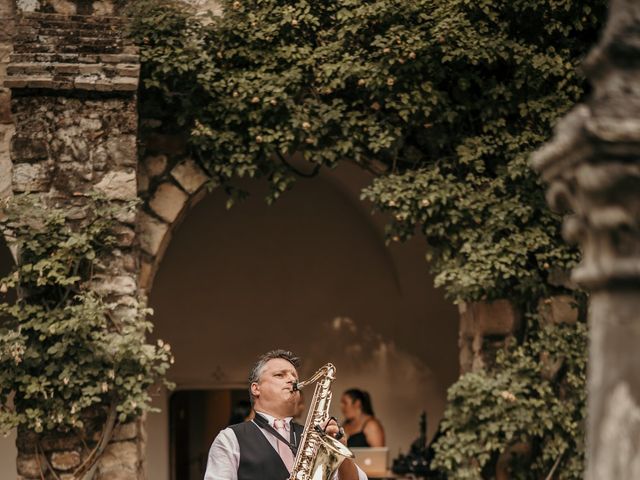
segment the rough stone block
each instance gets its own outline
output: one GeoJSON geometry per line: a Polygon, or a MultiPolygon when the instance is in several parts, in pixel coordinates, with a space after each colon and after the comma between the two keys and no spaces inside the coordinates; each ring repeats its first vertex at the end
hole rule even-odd
{"type": "Polygon", "coordinates": [[[96,131],[102,129],[102,123],[100,119],[96,118],[81,118],[78,123],[81,129],[87,131],[96,131]]]}
{"type": "Polygon", "coordinates": [[[107,447],[98,463],[98,471],[101,473],[100,478],[107,478],[119,479],[130,478],[126,475],[130,472],[136,473],[140,460],[140,454],[136,442],[125,441],[121,442],[110,443],[107,447]],[[124,476],[114,477],[106,477],[102,474],[111,472],[124,476]]]}
{"type": "Polygon", "coordinates": [[[114,442],[115,441],[133,440],[137,438],[138,434],[138,426],[136,422],[131,422],[124,424],[120,424],[114,429],[112,438],[114,442]]]}
{"type": "Polygon", "coordinates": [[[119,225],[113,228],[113,232],[116,238],[117,245],[121,247],[127,247],[133,245],[135,238],[135,231],[131,228],[124,225],[119,225]]]}
{"type": "Polygon", "coordinates": [[[81,71],[79,64],[75,63],[58,63],[54,65],[54,69],[56,74],[67,75],[79,75],[81,71]]]}
{"type": "Polygon", "coordinates": [[[17,471],[19,475],[29,478],[41,478],[44,469],[45,461],[44,457],[40,454],[37,458],[35,455],[18,455],[16,462],[17,471]]]}
{"type": "Polygon", "coordinates": [[[85,90],[96,90],[97,79],[78,76],[73,80],[73,85],[76,89],[85,90]]]}
{"type": "Polygon", "coordinates": [[[502,299],[491,302],[482,302],[466,303],[464,302],[459,305],[460,319],[460,333],[468,336],[483,335],[508,335],[514,333],[520,325],[520,314],[510,301],[502,299]]]}
{"type": "Polygon", "coordinates": [[[144,159],[144,163],[147,173],[152,177],[160,176],[165,170],[167,166],[168,160],[166,155],[156,155],[154,156],[149,156],[144,159]]]}
{"type": "Polygon", "coordinates": [[[15,135],[14,136],[11,143],[11,157],[14,162],[30,162],[48,159],[48,148],[46,140],[41,138],[26,137],[15,135]]]}
{"type": "Polygon", "coordinates": [[[34,88],[55,89],[59,87],[58,82],[55,81],[52,76],[41,75],[43,76],[33,76],[27,77],[27,88],[34,88]]]}
{"type": "MultiPolygon", "coordinates": [[[[82,448],[82,440],[75,435],[61,435],[52,433],[42,436],[41,441],[41,445],[44,451],[48,452],[59,451],[67,451],[78,450],[82,448]]],[[[20,442],[22,434],[19,434],[18,439],[20,442]]],[[[33,441],[29,443],[33,446],[33,441]]]]}
{"type": "Polygon", "coordinates": [[[98,16],[109,16],[113,15],[115,10],[114,3],[108,0],[99,0],[92,3],[92,7],[93,15],[98,16]]]}
{"type": "Polygon", "coordinates": [[[130,77],[137,78],[140,72],[140,64],[116,64],[116,70],[117,74],[124,77],[130,77]]]}
{"type": "Polygon", "coordinates": [[[579,313],[572,297],[568,295],[559,295],[549,298],[540,300],[538,307],[538,310],[544,322],[551,324],[561,324],[565,323],[570,324],[577,322],[579,313]]]}
{"type": "Polygon", "coordinates": [[[135,64],[140,62],[140,57],[136,54],[101,54],[100,57],[100,61],[106,63],[117,63],[115,64],[124,63],[131,63],[135,64]]]}
{"type": "Polygon", "coordinates": [[[10,124],[13,122],[11,112],[11,95],[9,90],[0,89],[0,124],[10,124]]]}
{"type": "Polygon", "coordinates": [[[71,470],[80,465],[81,459],[80,453],[76,451],[69,451],[65,452],[54,452],[51,456],[51,465],[56,469],[62,471],[67,471],[71,470]]]}
{"type": "Polygon", "coordinates": [[[135,199],[137,195],[136,176],[135,170],[131,170],[107,172],[103,177],[95,186],[95,190],[103,193],[106,197],[111,199],[126,200],[135,199]]]}
{"type": "Polygon", "coordinates": [[[459,349],[459,355],[460,373],[463,374],[467,373],[471,371],[473,367],[474,355],[471,347],[470,342],[463,338],[460,338],[458,343],[459,349]]]}
{"type": "Polygon", "coordinates": [[[12,175],[13,182],[12,184],[14,192],[43,192],[48,190],[51,181],[50,172],[50,165],[46,162],[38,163],[22,163],[14,164],[12,175]]]}
{"type": "Polygon", "coordinates": [[[47,0],[47,2],[53,9],[57,13],[65,15],[74,15],[77,13],[77,9],[76,4],[67,0],[47,0]]]}
{"type": "Polygon", "coordinates": [[[130,225],[134,225],[136,222],[137,213],[137,209],[134,208],[130,209],[124,209],[115,215],[116,220],[124,224],[130,225]]]}
{"type": "Polygon", "coordinates": [[[139,82],[137,77],[133,78],[129,77],[117,77],[111,80],[112,88],[115,91],[131,91],[133,92],[137,91],[139,82]]]}
{"type": "Polygon", "coordinates": [[[164,244],[167,243],[169,235],[169,225],[143,212],[141,212],[139,216],[139,225],[140,229],[138,235],[139,242],[142,250],[152,256],[160,254],[164,244]]]}
{"type": "Polygon", "coordinates": [[[13,125],[0,125],[0,199],[7,197],[12,193],[12,164],[9,153],[10,147],[10,141],[14,131],[13,125]]]}
{"type": "Polygon", "coordinates": [[[181,162],[173,168],[171,174],[181,187],[191,194],[195,192],[206,183],[209,179],[208,175],[199,167],[193,159],[188,158],[181,162]]]}
{"type": "Polygon", "coordinates": [[[79,74],[84,75],[98,74],[102,73],[103,69],[101,64],[81,64],[77,65],[78,70],[79,74]]]}
{"type": "Polygon", "coordinates": [[[166,182],[159,185],[149,202],[149,206],[156,214],[169,223],[175,221],[185,205],[188,197],[183,191],[171,183],[166,182]]]}
{"type": "Polygon", "coordinates": [[[9,88],[25,88],[27,85],[27,80],[24,78],[10,77],[12,78],[5,78],[4,83],[4,87],[9,88]]]}
{"type": "Polygon", "coordinates": [[[146,193],[149,189],[150,183],[150,179],[148,174],[144,168],[139,168],[137,173],[138,187],[137,189],[139,194],[146,193]]]}
{"type": "Polygon", "coordinates": [[[127,295],[131,296],[136,294],[137,288],[137,283],[135,278],[125,275],[107,276],[97,275],[93,281],[92,286],[97,292],[105,294],[127,295]]]}
{"type": "Polygon", "coordinates": [[[135,135],[120,135],[116,137],[109,138],[105,144],[109,159],[116,165],[123,166],[135,166],[137,163],[137,140],[135,135]]]}

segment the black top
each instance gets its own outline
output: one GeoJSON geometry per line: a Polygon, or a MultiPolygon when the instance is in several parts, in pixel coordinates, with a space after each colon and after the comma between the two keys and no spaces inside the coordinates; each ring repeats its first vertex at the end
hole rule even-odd
{"type": "Polygon", "coordinates": [[[347,445],[349,448],[354,447],[370,447],[370,445],[367,441],[366,437],[364,433],[364,428],[371,418],[368,418],[363,424],[360,432],[354,434],[349,436],[347,441],[347,445]]]}
{"type": "MultiPolygon", "coordinates": [[[[238,480],[285,480],[289,479],[290,474],[280,456],[254,422],[245,422],[228,427],[233,430],[238,440],[240,451],[240,461],[238,469],[238,480]]],[[[294,431],[298,439],[302,436],[303,426],[291,422],[292,432],[292,438],[294,431]]]]}

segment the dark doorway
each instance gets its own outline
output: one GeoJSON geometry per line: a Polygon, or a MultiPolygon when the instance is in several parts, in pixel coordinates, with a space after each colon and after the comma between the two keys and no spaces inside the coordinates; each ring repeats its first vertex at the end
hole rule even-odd
{"type": "Polygon", "coordinates": [[[215,390],[185,390],[176,392],[170,397],[169,411],[170,433],[171,471],[171,480],[202,480],[206,467],[208,453],[211,443],[220,430],[233,423],[237,423],[241,416],[240,411],[248,408],[248,389],[217,389],[215,390]]]}

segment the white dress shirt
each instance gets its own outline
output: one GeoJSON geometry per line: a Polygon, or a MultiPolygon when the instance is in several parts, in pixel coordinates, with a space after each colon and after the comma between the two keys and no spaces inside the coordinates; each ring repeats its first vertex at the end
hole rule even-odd
{"type": "MultiPolygon", "coordinates": [[[[236,436],[233,430],[229,428],[225,428],[216,437],[210,448],[204,480],[237,480],[237,472],[240,462],[240,447],[236,436]]],[[[262,433],[277,452],[277,445],[278,439],[271,433],[259,427],[252,421],[262,433]]],[[[273,426],[274,417],[265,413],[258,412],[268,420],[269,425],[273,426]]],[[[366,474],[357,466],[359,480],[367,480],[366,474]]],[[[284,419],[288,426],[292,417],[288,417],[284,419]]],[[[339,480],[339,476],[336,472],[334,479],[339,480]]]]}

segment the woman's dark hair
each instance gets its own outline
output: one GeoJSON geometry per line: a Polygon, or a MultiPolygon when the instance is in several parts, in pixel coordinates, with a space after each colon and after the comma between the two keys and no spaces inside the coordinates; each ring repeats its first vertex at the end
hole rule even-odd
{"type": "Polygon", "coordinates": [[[373,416],[375,417],[369,393],[363,390],[352,388],[345,391],[343,394],[349,396],[354,403],[356,400],[360,401],[363,413],[373,416]]]}

